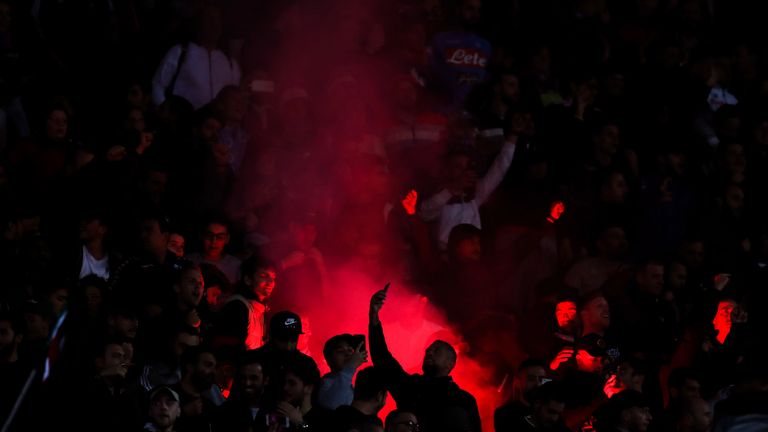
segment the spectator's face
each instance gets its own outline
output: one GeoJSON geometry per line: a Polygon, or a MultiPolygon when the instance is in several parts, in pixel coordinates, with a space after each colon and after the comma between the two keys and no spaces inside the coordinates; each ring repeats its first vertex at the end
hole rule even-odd
{"type": "Polygon", "coordinates": [[[144,113],[141,109],[136,108],[129,111],[127,122],[129,128],[139,132],[143,132],[146,128],[144,113]]]}
{"type": "Polygon", "coordinates": [[[137,317],[126,317],[118,313],[114,320],[115,330],[117,334],[131,339],[135,338],[138,330],[139,321],[137,317]]]}
{"type": "Polygon", "coordinates": [[[264,389],[268,381],[264,373],[261,365],[257,363],[251,363],[242,367],[240,371],[240,385],[247,397],[253,400],[259,398],[263,395],[264,389]]]}
{"type": "Polygon", "coordinates": [[[674,292],[678,292],[684,288],[687,282],[687,268],[683,264],[679,263],[673,263],[668,271],[669,276],[668,279],[669,288],[674,292]]]}
{"type": "Polygon", "coordinates": [[[617,126],[613,125],[605,125],[595,139],[598,151],[608,155],[615,155],[619,149],[619,130],[617,126]]]}
{"type": "Polygon", "coordinates": [[[101,371],[120,366],[124,364],[126,356],[122,345],[116,344],[110,344],[106,346],[102,357],[97,360],[97,366],[101,371]]]}
{"type": "Polygon", "coordinates": [[[559,329],[572,329],[576,326],[577,312],[577,306],[575,302],[571,301],[563,301],[561,302],[557,303],[555,313],[559,329]]]}
{"type": "Polygon", "coordinates": [[[479,236],[473,236],[459,242],[456,246],[456,257],[462,262],[476,262],[481,260],[482,252],[481,242],[479,236]]]}
{"type": "Polygon", "coordinates": [[[417,432],[419,429],[419,424],[417,419],[415,415],[409,412],[401,412],[392,419],[391,424],[387,423],[387,432],[417,432]]]}
{"type": "Polygon", "coordinates": [[[24,313],[25,327],[24,338],[28,340],[38,340],[48,337],[49,329],[49,324],[39,313],[24,313]]]}
{"type": "Polygon", "coordinates": [[[180,356],[184,351],[190,347],[197,346],[200,344],[200,336],[191,334],[184,332],[182,332],[177,334],[175,342],[174,351],[177,356],[180,356]]]}
{"type": "Polygon", "coordinates": [[[447,176],[449,180],[457,180],[471,171],[470,164],[470,158],[465,155],[455,155],[449,159],[446,168],[447,176]]]}
{"type": "Polygon", "coordinates": [[[689,412],[692,422],[690,431],[695,432],[709,432],[712,427],[713,418],[712,411],[709,404],[704,399],[697,397],[693,400],[691,412],[689,412]]]}
{"type": "Polygon", "coordinates": [[[216,364],[216,360],[213,354],[206,352],[200,353],[200,355],[196,364],[194,365],[191,378],[192,383],[196,389],[201,391],[209,389],[215,383],[216,364]]]}
{"type": "Polygon", "coordinates": [[[222,127],[221,123],[218,119],[209,117],[205,119],[202,123],[199,128],[200,134],[203,140],[207,143],[211,145],[218,143],[219,139],[218,134],[222,127]]]}
{"type": "Polygon", "coordinates": [[[580,314],[585,325],[589,324],[590,326],[605,330],[610,326],[610,307],[607,301],[604,297],[600,296],[593,299],[586,304],[580,314]]]}
{"type": "Polygon", "coordinates": [[[654,264],[652,263],[645,266],[638,274],[637,279],[639,288],[643,291],[655,295],[659,295],[663,291],[664,285],[664,267],[659,264],[654,264]]]}
{"type": "Polygon", "coordinates": [[[10,321],[0,321],[0,357],[10,354],[15,348],[17,343],[16,335],[13,329],[10,321]]]}
{"type": "Polygon", "coordinates": [[[699,382],[694,379],[688,378],[680,388],[675,388],[676,394],[677,392],[677,397],[685,399],[693,399],[701,397],[701,386],[699,382]]]}
{"type": "Polygon", "coordinates": [[[310,396],[312,392],[312,385],[307,385],[296,375],[288,371],[285,378],[285,382],[283,392],[283,400],[295,406],[300,406],[306,397],[310,396]]]}
{"type": "Polygon", "coordinates": [[[147,220],[142,223],[141,237],[145,251],[165,250],[167,247],[169,237],[168,233],[162,233],[159,222],[155,220],[147,220]]]}
{"type": "Polygon", "coordinates": [[[51,293],[50,298],[51,303],[54,314],[54,316],[58,316],[63,311],[67,304],[68,296],[68,290],[64,288],[60,288],[55,290],[51,293]]]}
{"type": "Polygon", "coordinates": [[[602,232],[598,244],[598,248],[608,257],[617,259],[622,257],[626,253],[628,246],[625,231],[619,227],[611,227],[602,232]]]}
{"type": "Polygon", "coordinates": [[[257,268],[257,270],[250,279],[251,286],[254,292],[261,300],[265,300],[270,297],[276,283],[276,274],[274,269],[264,268],[257,268]]]}
{"type": "Polygon", "coordinates": [[[459,14],[462,21],[465,25],[469,26],[473,26],[478,24],[480,20],[481,16],[481,8],[482,4],[481,0],[463,0],[460,7],[459,14]]]}
{"type": "Polygon", "coordinates": [[[617,382],[622,383],[629,389],[640,391],[642,391],[642,388],[645,376],[639,373],[627,362],[622,362],[617,368],[616,376],[617,378],[617,382]]]}
{"type": "Polygon", "coordinates": [[[139,84],[133,84],[128,89],[127,96],[127,100],[130,106],[138,108],[141,108],[144,104],[146,97],[144,91],[139,84]]]}
{"type": "Polygon", "coordinates": [[[89,313],[94,314],[100,312],[103,301],[102,293],[100,289],[94,286],[87,286],[84,291],[85,291],[86,302],[89,313]]]}
{"type": "Polygon", "coordinates": [[[540,386],[543,379],[547,378],[546,370],[542,367],[538,366],[533,366],[521,370],[518,374],[518,378],[524,396],[529,395],[531,391],[540,386]]]}
{"type": "Polygon", "coordinates": [[[423,360],[422,369],[425,375],[448,375],[455,365],[455,359],[449,348],[443,343],[437,342],[433,342],[427,349],[423,360]]]}
{"type": "Polygon", "coordinates": [[[205,257],[220,257],[223,252],[224,247],[229,243],[229,234],[226,226],[217,223],[213,223],[208,225],[203,236],[203,246],[205,257]]]}
{"type": "Polygon", "coordinates": [[[603,201],[610,203],[624,203],[628,192],[628,188],[623,175],[619,173],[613,173],[603,186],[601,192],[601,197],[603,201]]]}
{"type": "Polygon", "coordinates": [[[169,235],[168,249],[178,257],[183,257],[185,252],[184,250],[185,246],[185,241],[184,237],[180,234],[176,233],[173,233],[169,235]]]}
{"type": "Polygon", "coordinates": [[[178,402],[176,401],[167,394],[161,393],[152,400],[149,411],[149,416],[153,423],[161,429],[167,428],[175,424],[176,419],[180,416],[181,410],[178,402]]]}
{"type": "Polygon", "coordinates": [[[48,138],[55,141],[63,140],[66,137],[68,128],[68,116],[64,111],[58,110],[54,110],[49,115],[47,119],[46,129],[48,138]]]}
{"type": "Polygon", "coordinates": [[[508,74],[503,76],[501,80],[500,87],[501,95],[504,100],[509,103],[513,104],[519,101],[520,95],[520,89],[519,80],[517,76],[508,74]]]}
{"type": "Polygon", "coordinates": [[[176,289],[179,300],[188,307],[196,307],[200,302],[202,298],[204,287],[204,282],[200,270],[196,269],[188,269],[190,270],[185,270],[177,284],[176,289]]]}
{"type": "Polygon", "coordinates": [[[683,256],[689,268],[697,269],[703,264],[704,260],[705,252],[704,243],[699,241],[686,244],[683,252],[683,256]]]}
{"type": "Polygon", "coordinates": [[[328,366],[334,371],[342,369],[344,365],[351,357],[354,352],[354,348],[349,343],[341,341],[337,346],[331,353],[331,354],[327,360],[328,366]]]}
{"type": "Polygon", "coordinates": [[[93,240],[103,237],[106,233],[106,226],[102,225],[98,219],[91,219],[89,220],[81,220],[80,225],[80,239],[87,242],[93,240]]]}
{"type": "Polygon", "coordinates": [[[646,432],[652,418],[649,407],[635,407],[624,411],[622,415],[626,428],[630,432],[646,432]]]}
{"type": "Polygon", "coordinates": [[[565,402],[549,401],[545,403],[537,403],[534,408],[535,417],[537,421],[537,423],[545,429],[554,427],[559,421],[565,408],[565,402]]]}

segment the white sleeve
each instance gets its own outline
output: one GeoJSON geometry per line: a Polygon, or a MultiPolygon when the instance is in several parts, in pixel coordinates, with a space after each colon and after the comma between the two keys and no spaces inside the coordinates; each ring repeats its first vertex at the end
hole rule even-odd
{"type": "Polygon", "coordinates": [[[483,204],[498,186],[503,179],[513,160],[515,152],[517,138],[506,141],[499,154],[494,161],[491,167],[484,177],[477,182],[475,193],[475,199],[478,205],[483,204]]]}
{"type": "Polygon", "coordinates": [[[165,92],[172,80],[178,68],[182,50],[180,45],[175,45],[169,50],[160,63],[152,79],[152,98],[155,105],[158,106],[165,100],[165,92]]]}
{"type": "Polygon", "coordinates": [[[452,198],[452,194],[446,189],[443,190],[434,195],[419,205],[419,213],[423,220],[430,221],[437,219],[440,215],[442,209],[448,202],[452,198]]]}

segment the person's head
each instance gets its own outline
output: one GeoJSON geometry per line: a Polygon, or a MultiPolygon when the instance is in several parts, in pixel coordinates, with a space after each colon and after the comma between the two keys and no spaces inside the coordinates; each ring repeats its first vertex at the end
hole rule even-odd
{"type": "Polygon", "coordinates": [[[169,234],[169,239],[167,249],[179,258],[184,257],[185,253],[185,239],[183,235],[177,232],[173,232],[169,234]]]}
{"type": "Polygon", "coordinates": [[[109,307],[107,321],[111,333],[118,337],[129,339],[134,339],[138,333],[139,324],[138,311],[132,305],[125,303],[114,303],[109,307]]]}
{"type": "Polygon", "coordinates": [[[354,386],[354,395],[353,400],[368,403],[372,406],[374,413],[372,414],[377,414],[386,405],[387,385],[385,378],[377,368],[371,366],[359,371],[356,376],[354,386]]]}
{"type": "Polygon", "coordinates": [[[619,360],[616,369],[616,376],[617,382],[623,384],[626,389],[641,391],[644,383],[646,373],[644,364],[639,359],[632,357],[627,357],[619,360]]]}
{"type": "Polygon", "coordinates": [[[675,431],[684,432],[708,432],[711,430],[713,421],[713,414],[709,403],[705,400],[698,396],[677,400],[670,404],[668,416],[670,420],[671,424],[675,431]]]}
{"type": "Polygon", "coordinates": [[[610,307],[608,302],[604,296],[599,291],[590,293],[583,297],[580,302],[578,310],[580,319],[583,325],[585,334],[588,332],[603,332],[609,328],[610,324],[610,307]]]}
{"type": "Polygon", "coordinates": [[[80,219],[79,228],[80,240],[86,243],[93,241],[99,241],[103,240],[108,230],[104,217],[99,215],[92,214],[90,215],[83,215],[80,219]]]}
{"type": "Polygon", "coordinates": [[[128,359],[126,351],[123,345],[123,341],[119,339],[112,339],[102,343],[97,352],[94,360],[97,371],[100,372],[116,368],[125,365],[128,359]]]}
{"type": "Polygon", "coordinates": [[[557,322],[558,328],[572,333],[576,331],[579,324],[576,301],[569,299],[564,299],[557,302],[555,308],[555,317],[557,322]]]}
{"type": "Polygon", "coordinates": [[[655,260],[649,260],[644,263],[637,269],[636,276],[636,280],[638,288],[641,292],[657,296],[661,294],[664,288],[664,266],[662,262],[655,260]]]}
{"type": "Polygon", "coordinates": [[[188,381],[196,391],[202,392],[211,388],[215,381],[216,363],[216,358],[213,352],[205,347],[198,346],[196,347],[190,347],[182,353],[181,360],[182,381],[188,381]]]}
{"type": "Polygon", "coordinates": [[[125,129],[143,133],[146,129],[146,121],[143,109],[138,107],[131,107],[128,111],[125,121],[125,129]]]}
{"type": "Polygon", "coordinates": [[[253,255],[242,262],[241,267],[242,282],[248,292],[257,297],[260,301],[265,302],[271,295],[276,283],[276,272],[277,268],[275,264],[265,258],[259,256],[253,255]]]}
{"type": "Polygon", "coordinates": [[[186,309],[193,309],[199,305],[203,295],[204,289],[204,281],[199,267],[195,264],[191,262],[180,263],[177,272],[177,276],[173,288],[180,306],[186,309]]]}
{"type": "Polygon", "coordinates": [[[149,418],[159,431],[167,431],[172,430],[176,421],[181,414],[180,401],[179,395],[173,390],[166,386],[162,386],[155,389],[150,393],[149,418]]]}
{"type": "Polygon", "coordinates": [[[610,398],[606,406],[606,420],[609,426],[630,432],[646,432],[652,418],[647,399],[640,392],[633,390],[625,390],[610,398]]]}
{"type": "Polygon", "coordinates": [[[287,361],[285,367],[285,381],[283,391],[283,400],[294,406],[299,406],[312,401],[313,394],[320,382],[321,377],[318,367],[312,358],[303,354],[296,352],[287,361]]]}
{"type": "Polygon", "coordinates": [[[516,73],[511,70],[505,70],[500,72],[494,80],[494,90],[496,93],[506,104],[511,106],[517,104],[520,100],[520,82],[516,73]]]}
{"type": "Polygon", "coordinates": [[[290,311],[280,311],[273,315],[269,324],[269,342],[276,348],[283,351],[295,351],[297,348],[299,336],[303,334],[302,322],[299,315],[290,311]]]}
{"type": "Polygon", "coordinates": [[[480,229],[470,224],[459,224],[452,229],[449,235],[447,248],[452,259],[460,263],[475,262],[480,261],[482,256],[481,233],[480,229]]]}
{"type": "Polygon", "coordinates": [[[66,109],[62,107],[55,107],[49,110],[48,110],[46,122],[46,135],[48,139],[55,141],[60,141],[65,139],[68,133],[69,115],[66,109]]]}
{"type": "Polygon", "coordinates": [[[673,261],[665,268],[666,282],[669,289],[673,292],[681,292],[685,287],[687,283],[687,277],[688,273],[687,268],[681,261],[673,261]]]}
{"type": "Polygon", "coordinates": [[[681,256],[685,264],[689,270],[695,270],[701,268],[705,260],[705,255],[706,251],[704,241],[699,238],[691,238],[683,242],[681,249],[681,256]]]}
{"type": "Polygon", "coordinates": [[[513,382],[513,389],[523,401],[531,403],[531,392],[538,387],[547,382],[547,366],[543,361],[536,359],[525,359],[519,366],[513,382]]]}
{"type": "Polygon", "coordinates": [[[628,244],[625,231],[623,227],[616,225],[607,225],[600,230],[597,238],[596,245],[598,254],[605,257],[613,259],[621,259],[626,253],[628,248],[628,244]]]}
{"type": "Polygon", "coordinates": [[[420,429],[418,420],[415,414],[409,411],[396,409],[388,414],[385,420],[385,432],[419,432],[420,429]]]}
{"type": "Polygon", "coordinates": [[[481,16],[482,0],[458,0],[458,9],[457,14],[461,24],[468,30],[474,29],[480,23],[481,16]]]}
{"type": "Polygon", "coordinates": [[[668,378],[668,387],[670,402],[679,399],[688,399],[701,397],[701,384],[697,374],[692,369],[685,367],[673,369],[668,378]]]}
{"type": "Polygon", "coordinates": [[[596,152],[608,156],[613,156],[618,153],[620,146],[620,133],[618,125],[611,123],[606,123],[597,127],[593,135],[593,140],[596,152]]]}
{"type": "Polygon", "coordinates": [[[209,104],[198,110],[195,114],[195,120],[194,122],[196,135],[204,142],[210,145],[218,143],[219,139],[219,132],[223,127],[225,122],[217,110],[215,109],[213,104],[209,104]]]}
{"type": "Polygon", "coordinates": [[[599,197],[602,202],[616,204],[624,203],[629,190],[624,175],[618,171],[613,171],[603,176],[600,186],[599,197]]]}
{"type": "Polygon", "coordinates": [[[170,235],[170,223],[164,216],[158,215],[146,215],[141,222],[141,230],[140,235],[144,251],[149,253],[158,254],[166,253],[170,235]]]}
{"type": "Polygon", "coordinates": [[[0,316],[0,363],[8,361],[13,361],[16,355],[18,346],[22,339],[22,326],[20,322],[9,314],[3,312],[0,316]]]}
{"type": "Polygon", "coordinates": [[[596,333],[589,333],[576,340],[575,347],[575,361],[577,369],[581,371],[596,374],[603,372],[607,360],[606,343],[603,337],[596,333]]]}
{"type": "Polygon", "coordinates": [[[531,403],[533,410],[533,418],[537,425],[544,429],[550,429],[557,425],[561,420],[562,415],[565,408],[565,394],[561,384],[557,382],[548,382],[538,387],[531,392],[531,403]]]}
{"type": "Polygon", "coordinates": [[[171,339],[173,354],[175,358],[180,359],[182,355],[190,349],[194,349],[200,345],[201,341],[200,333],[198,329],[188,326],[181,326],[175,330],[171,339]]]}
{"type": "Polygon", "coordinates": [[[422,370],[425,375],[439,377],[448,376],[456,365],[457,357],[457,353],[453,346],[447,342],[442,340],[436,340],[427,348],[423,359],[422,370]]]}
{"type": "Polygon", "coordinates": [[[352,334],[339,334],[328,339],[324,345],[323,352],[324,357],[329,367],[333,372],[340,371],[354,353],[355,347],[352,346],[352,334]]]}
{"type": "Polygon", "coordinates": [[[204,258],[213,261],[220,259],[224,252],[224,248],[230,242],[230,235],[228,226],[225,222],[217,220],[212,220],[207,223],[202,233],[203,253],[204,258]]]}
{"type": "MultiPolygon", "coordinates": [[[[452,183],[457,181],[466,176],[471,176],[476,172],[475,164],[469,150],[461,148],[449,150],[443,157],[443,175],[446,183],[452,183]]],[[[466,186],[474,188],[474,183],[472,182],[466,186]]],[[[454,133],[459,134],[463,133],[463,130],[454,133]]]]}
{"type": "Polygon", "coordinates": [[[266,369],[267,362],[265,358],[255,351],[248,351],[243,354],[238,367],[236,377],[236,385],[242,393],[239,395],[250,402],[256,402],[260,401],[269,382],[269,376],[266,369]]]}
{"type": "Polygon", "coordinates": [[[232,294],[232,285],[224,273],[213,264],[203,263],[200,266],[203,277],[205,289],[204,290],[204,298],[206,303],[211,309],[216,310],[221,304],[223,295],[228,295],[232,294]]]}

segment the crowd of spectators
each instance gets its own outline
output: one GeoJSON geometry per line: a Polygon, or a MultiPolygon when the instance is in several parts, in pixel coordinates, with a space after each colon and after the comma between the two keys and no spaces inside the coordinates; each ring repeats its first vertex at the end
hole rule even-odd
{"type": "Polygon", "coordinates": [[[490,431],[707,432],[768,430],[767,322],[761,311],[768,306],[768,72],[764,2],[733,0],[305,0],[276,1],[0,0],[0,415],[4,432],[38,430],[204,432],[286,431],[473,432],[490,431]],[[451,378],[458,365],[471,361],[481,365],[483,383],[503,399],[491,417],[484,414],[472,389],[451,378]],[[414,318],[427,303],[441,311],[455,338],[414,318]],[[379,288],[363,292],[366,304],[349,303],[364,287],[340,281],[351,271],[379,288]],[[366,316],[367,331],[355,328],[332,334],[354,315],[366,316]],[[416,334],[430,334],[426,345],[410,347],[407,358],[393,349],[416,340],[416,334]],[[417,306],[398,304],[395,290],[413,291],[417,306]],[[379,311],[404,310],[396,323],[379,311]],[[386,414],[388,397],[397,408],[386,414]]]}

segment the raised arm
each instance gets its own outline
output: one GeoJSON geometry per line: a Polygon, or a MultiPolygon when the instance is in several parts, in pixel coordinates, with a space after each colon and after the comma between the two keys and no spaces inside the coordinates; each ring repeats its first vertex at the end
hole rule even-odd
{"type": "Polygon", "coordinates": [[[506,138],[505,143],[500,152],[495,159],[491,167],[484,177],[478,181],[476,187],[475,198],[479,206],[483,204],[498,186],[505,176],[513,160],[515,152],[517,140],[517,136],[511,135],[506,138]]]}
{"type": "Polygon", "coordinates": [[[387,291],[388,287],[375,293],[371,299],[369,313],[369,339],[371,359],[376,368],[380,368],[392,386],[390,390],[394,390],[393,395],[394,397],[397,388],[408,375],[399,363],[393,356],[388,349],[379,317],[379,312],[383,306],[386,299],[387,291]]]}

